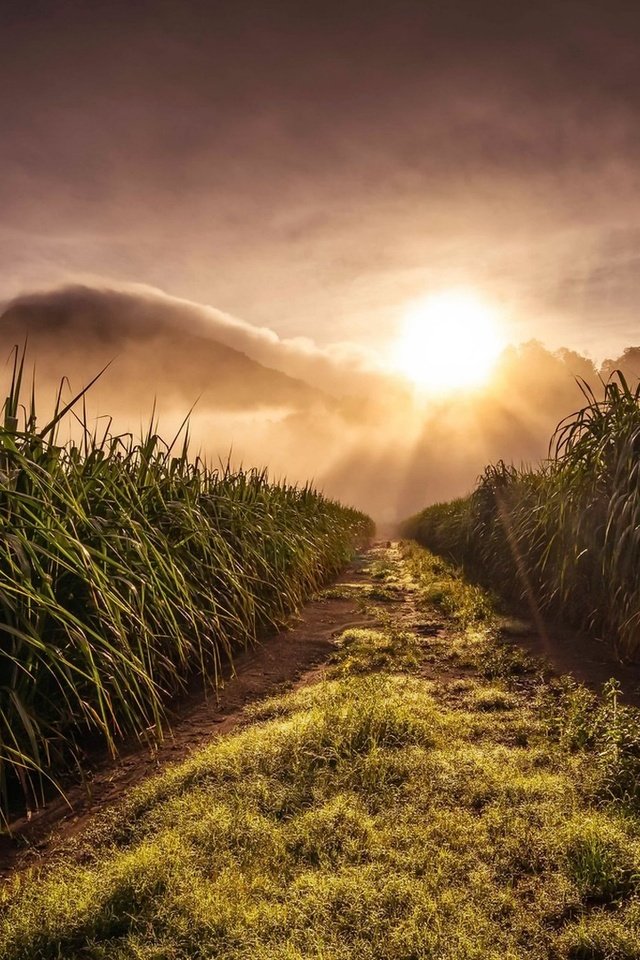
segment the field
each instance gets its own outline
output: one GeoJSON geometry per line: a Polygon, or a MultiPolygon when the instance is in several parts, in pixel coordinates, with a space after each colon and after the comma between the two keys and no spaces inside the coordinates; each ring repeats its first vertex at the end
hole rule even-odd
{"type": "Polygon", "coordinates": [[[22,404],[24,359],[16,354],[0,438],[0,633],[0,817],[17,805],[37,806],[60,774],[80,767],[86,745],[105,744],[114,754],[123,737],[162,738],[165,725],[164,705],[183,691],[195,676],[214,690],[223,664],[233,661],[234,654],[274,628],[345,565],[357,543],[372,535],[370,519],[329,500],[311,488],[271,482],[265,472],[218,470],[188,455],[188,431],[166,444],[152,422],[143,440],[89,431],[82,395],[58,406],[46,424],[38,425],[33,392],[26,408],[22,404]],[[58,437],[69,418],[80,439],[60,443],[58,437]]]}
{"type": "Polygon", "coordinates": [[[134,790],[44,868],[19,873],[5,886],[0,951],[2,958],[173,958],[323,958],[483,960],[562,958],[638,958],[640,931],[639,721],[636,712],[621,705],[614,684],[601,701],[577,684],[547,678],[503,637],[489,597],[427,551],[410,546],[367,554],[363,579],[344,587],[359,608],[377,619],[376,627],[347,629],[336,637],[335,654],[322,675],[288,693],[270,697],[248,710],[239,729],[134,790]],[[374,586],[387,594],[372,600],[374,586]]]}
{"type": "Polygon", "coordinates": [[[538,469],[517,468],[501,462],[488,466],[470,497],[431,506],[405,523],[403,532],[440,554],[462,564],[470,574],[508,598],[526,601],[533,613],[550,614],[597,635],[613,646],[620,657],[634,659],[640,649],[640,384],[633,390],[619,373],[607,383],[600,399],[585,387],[585,406],[560,424],[551,443],[549,460],[538,469]]]}
{"type": "Polygon", "coordinates": [[[142,441],[89,432],[81,398],[59,407],[43,429],[36,422],[34,400],[19,419],[22,364],[17,356],[0,439],[1,589],[3,634],[0,714],[3,810],[46,802],[54,782],[80,774],[97,742],[115,753],[127,737],[155,743],[167,732],[167,713],[193,681],[214,688],[242,649],[268,637],[295,611],[303,611],[291,635],[316,647],[301,677],[289,676],[228,718],[222,734],[211,725],[203,746],[102,803],[81,829],[71,824],[32,844],[26,831],[6,841],[24,845],[0,891],[0,957],[4,960],[205,960],[640,960],[640,716],[614,679],[595,692],[528,656],[480,578],[529,603],[534,612],[560,609],[575,622],[601,628],[628,654],[635,652],[635,467],[639,398],[620,380],[560,427],[550,461],[539,472],[490,467],[471,498],[427,509],[406,529],[457,561],[453,564],[414,542],[366,547],[373,531],[370,519],[307,488],[271,482],[263,472],[216,470],[188,454],[188,436],[165,444],[153,424],[142,441]],[[60,424],[71,414],[81,439],[59,442],[60,424]]]}

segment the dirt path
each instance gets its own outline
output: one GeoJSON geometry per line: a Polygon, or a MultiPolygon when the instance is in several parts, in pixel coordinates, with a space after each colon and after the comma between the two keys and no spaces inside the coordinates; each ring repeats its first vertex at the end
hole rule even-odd
{"type": "Polygon", "coordinates": [[[506,633],[509,638],[523,647],[527,652],[548,662],[556,673],[569,675],[598,693],[607,680],[614,678],[620,683],[625,702],[640,707],[640,664],[621,663],[615,656],[610,645],[604,640],[571,629],[550,621],[537,626],[529,619],[506,621],[506,633]]]}
{"type": "Polygon", "coordinates": [[[343,597],[344,585],[349,583],[368,584],[369,578],[363,571],[372,556],[365,553],[355,559],[332,588],[303,608],[287,629],[256,647],[239,655],[234,664],[235,671],[227,670],[224,684],[216,696],[211,693],[206,698],[200,690],[182,701],[170,716],[171,731],[162,744],[152,746],[136,742],[125,744],[117,760],[93,757],[84,783],[65,787],[66,801],[58,795],[51,798],[44,807],[27,816],[19,816],[10,823],[10,835],[0,836],[0,878],[41,860],[63,842],[82,830],[89,819],[110,804],[118,800],[124,791],[169,764],[181,761],[192,751],[216,736],[229,732],[237,725],[247,704],[296,684],[311,682],[315,668],[329,658],[333,650],[332,638],[349,626],[370,624],[374,620],[363,612],[354,593],[343,597]]]}
{"type": "MultiPolygon", "coordinates": [[[[0,836],[0,878],[44,860],[84,828],[91,817],[119,799],[126,790],[172,763],[180,761],[212,738],[230,732],[241,722],[246,705],[278,691],[314,682],[335,650],[334,637],[350,626],[374,625],[390,614],[395,624],[446,642],[448,626],[445,617],[430,617],[426,624],[409,591],[396,587],[394,592],[387,591],[370,569],[372,561],[398,556],[394,548],[376,545],[355,559],[331,589],[305,606],[286,630],[237,658],[233,675],[229,672],[217,696],[204,697],[200,690],[181,702],[171,717],[172,730],[163,743],[152,748],[135,742],[125,746],[116,761],[94,757],[84,783],[70,786],[66,791],[66,801],[57,795],[29,818],[19,817],[11,823],[11,836],[0,836]]],[[[628,667],[618,663],[603,643],[551,626],[539,633],[527,619],[505,620],[505,638],[535,655],[544,658],[557,673],[568,673],[597,691],[612,675],[621,681],[627,702],[640,704],[640,667],[628,667]]],[[[468,671],[440,660],[434,668],[424,665],[423,673],[446,681],[467,675],[468,671]]]]}

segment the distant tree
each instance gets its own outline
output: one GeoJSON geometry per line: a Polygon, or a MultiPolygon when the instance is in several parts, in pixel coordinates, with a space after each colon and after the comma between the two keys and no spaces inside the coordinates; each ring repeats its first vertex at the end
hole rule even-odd
{"type": "Polygon", "coordinates": [[[591,359],[565,347],[553,353],[537,340],[532,340],[504,351],[496,373],[498,388],[505,396],[520,396],[534,403],[539,411],[545,410],[550,417],[564,415],[580,395],[575,383],[575,377],[581,377],[593,387],[597,385],[598,373],[591,359]]]}
{"type": "Polygon", "coordinates": [[[615,370],[620,370],[631,385],[634,385],[640,377],[640,346],[627,347],[617,359],[607,359],[603,361],[600,370],[600,374],[605,381],[608,379],[615,370]]]}
{"type": "Polygon", "coordinates": [[[573,377],[579,377],[586,381],[593,387],[598,380],[598,372],[592,360],[572,350],[566,348],[562,348],[554,354],[573,377]]]}

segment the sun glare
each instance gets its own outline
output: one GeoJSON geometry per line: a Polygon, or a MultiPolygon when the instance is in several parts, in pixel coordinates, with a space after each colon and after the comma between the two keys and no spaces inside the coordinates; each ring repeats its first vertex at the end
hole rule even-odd
{"type": "Polygon", "coordinates": [[[442,392],[452,388],[478,386],[488,379],[495,363],[505,344],[500,330],[498,310],[473,292],[461,290],[448,290],[433,294],[413,303],[406,313],[403,327],[394,352],[393,367],[425,392],[442,392]]]}

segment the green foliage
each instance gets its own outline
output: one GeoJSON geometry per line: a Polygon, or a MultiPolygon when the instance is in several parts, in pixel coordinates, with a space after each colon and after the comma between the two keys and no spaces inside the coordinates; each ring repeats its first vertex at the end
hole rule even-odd
{"type": "Polygon", "coordinates": [[[393,629],[384,631],[364,628],[351,628],[342,632],[336,641],[341,651],[338,664],[334,671],[340,675],[353,674],[362,674],[383,669],[403,671],[419,666],[422,649],[419,638],[416,634],[409,630],[393,629]]]}
{"type": "Polygon", "coordinates": [[[557,943],[558,956],[572,960],[640,960],[640,900],[635,899],[614,914],[604,909],[593,912],[579,919],[562,933],[557,943]]]}
{"type": "Polygon", "coordinates": [[[404,521],[399,530],[401,536],[417,540],[447,559],[460,563],[465,561],[471,553],[468,541],[470,535],[471,501],[467,498],[459,498],[449,502],[436,504],[404,521]]]}
{"type": "Polygon", "coordinates": [[[113,751],[123,735],[162,736],[165,702],[185,688],[187,679],[196,674],[215,688],[222,663],[282,620],[345,565],[356,543],[372,533],[369,518],[323,497],[313,489],[269,482],[266,472],[209,468],[201,459],[189,460],[187,433],[178,447],[159,438],[153,420],[145,437],[137,444],[130,437],[91,433],[85,418],[78,420],[82,440],[57,444],[56,429],[80,398],[57,408],[49,423],[39,431],[33,397],[28,411],[19,404],[24,360],[16,355],[0,438],[0,814],[10,778],[21,782],[29,804],[36,802],[38,775],[52,776],[73,762],[86,735],[97,734],[113,751]]]}
{"type": "Polygon", "coordinates": [[[603,399],[599,399],[583,384],[586,405],[559,425],[552,441],[549,461],[536,470],[517,469],[502,462],[487,467],[474,492],[466,499],[430,507],[405,523],[405,533],[437,552],[454,558],[475,576],[497,587],[504,595],[524,598],[541,610],[549,610],[570,622],[609,637],[621,655],[632,657],[640,645],[640,384],[633,390],[619,372],[604,387],[603,399]]]}
{"type": "Polygon", "coordinates": [[[623,900],[636,890],[640,882],[640,846],[632,832],[617,823],[609,816],[594,812],[587,816],[583,815],[569,822],[559,833],[559,842],[566,860],[569,874],[576,883],[584,899],[590,902],[612,904],[623,900]]]}
{"type": "Polygon", "coordinates": [[[587,751],[592,761],[590,774],[595,794],[602,800],[615,800],[636,811],[640,811],[640,710],[620,704],[620,686],[613,678],[604,685],[601,698],[570,679],[566,679],[540,701],[551,734],[569,751],[587,751]]]}
{"type": "Polygon", "coordinates": [[[495,624],[495,612],[493,602],[487,591],[469,582],[464,576],[461,569],[426,550],[416,548],[410,543],[405,543],[402,547],[402,557],[415,583],[416,599],[419,604],[435,607],[438,611],[454,620],[462,627],[477,627],[484,625],[490,628],[495,624]]]}
{"type": "Polygon", "coordinates": [[[488,687],[481,687],[473,691],[471,699],[473,708],[484,711],[501,711],[514,709],[518,704],[517,698],[512,694],[502,688],[492,686],[488,687]]]}

